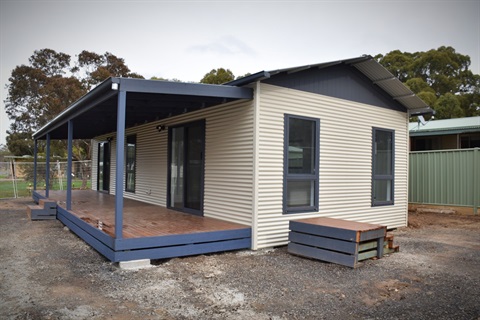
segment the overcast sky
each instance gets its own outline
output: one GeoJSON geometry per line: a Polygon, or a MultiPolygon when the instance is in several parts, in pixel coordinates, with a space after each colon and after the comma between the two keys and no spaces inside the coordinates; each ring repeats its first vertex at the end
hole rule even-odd
{"type": "Polygon", "coordinates": [[[69,54],[73,58],[84,49],[101,54],[107,51],[124,59],[129,68],[147,78],[154,76],[185,81],[198,81],[213,68],[228,68],[236,75],[330,61],[370,54],[384,54],[397,49],[408,52],[425,51],[443,46],[452,46],[459,53],[469,55],[472,61],[471,70],[480,75],[480,0],[462,1],[393,0],[373,1],[354,0],[346,1],[227,1],[163,1],[159,0],[141,1],[83,1],[0,0],[0,63],[1,73],[0,144],[4,143],[9,123],[4,110],[4,102],[7,92],[4,88],[12,71],[17,65],[25,64],[36,49],[48,48],[69,54]]]}

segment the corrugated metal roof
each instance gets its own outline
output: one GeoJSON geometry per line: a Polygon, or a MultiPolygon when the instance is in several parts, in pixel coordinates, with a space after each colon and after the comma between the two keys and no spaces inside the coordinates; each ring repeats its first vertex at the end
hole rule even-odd
{"type": "Polygon", "coordinates": [[[371,56],[367,55],[361,57],[316,64],[280,69],[267,72],[263,71],[250,76],[226,83],[228,85],[240,86],[267,78],[283,72],[292,73],[298,72],[312,68],[318,68],[322,69],[336,65],[341,64],[349,65],[354,67],[362,73],[376,85],[409,110],[411,115],[425,114],[434,112],[426,103],[417,96],[397,78],[371,56]]]}
{"type": "Polygon", "coordinates": [[[422,100],[417,96],[397,78],[378,62],[370,56],[367,57],[370,58],[363,61],[350,63],[356,68],[369,78],[374,83],[386,92],[409,110],[411,114],[425,113],[426,110],[431,108],[422,100]]]}
{"type": "Polygon", "coordinates": [[[416,122],[410,122],[409,127],[410,136],[440,135],[441,134],[455,134],[475,131],[480,133],[480,116],[476,117],[471,117],[450,119],[434,120],[427,122],[424,126],[420,123],[416,122]]]}

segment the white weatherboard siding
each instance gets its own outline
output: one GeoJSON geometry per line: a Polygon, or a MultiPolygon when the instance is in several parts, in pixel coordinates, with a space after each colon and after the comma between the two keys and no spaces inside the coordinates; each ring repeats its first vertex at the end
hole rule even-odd
{"type": "MultiPolygon", "coordinates": [[[[213,107],[179,116],[126,129],[126,135],[136,134],[136,176],[135,193],[124,191],[124,197],[161,206],[167,206],[168,150],[168,129],[158,133],[156,126],[160,124],[169,127],[199,120],[206,120],[205,155],[204,216],[250,225],[252,212],[253,150],[253,101],[246,101],[213,107]]],[[[110,193],[115,194],[115,151],[116,137],[113,133],[96,138],[96,142],[103,141],[109,136],[113,136],[111,155],[111,170],[110,193]]],[[[94,151],[92,156],[94,167],[96,167],[98,152],[94,151]]],[[[93,175],[92,185],[96,185],[96,168],[93,175]]],[[[95,143],[94,150],[98,148],[95,143]]],[[[125,175],[123,179],[125,185],[125,175]]]]}
{"type": "Polygon", "coordinates": [[[287,244],[289,221],[309,217],[331,217],[363,222],[386,225],[390,228],[405,226],[407,222],[407,188],[408,134],[407,127],[408,119],[406,113],[386,109],[364,104],[276,86],[261,84],[258,142],[258,166],[257,170],[258,196],[258,230],[255,241],[258,248],[287,244]],[[296,214],[282,214],[284,126],[284,114],[292,114],[320,119],[320,139],[319,212],[296,214]],[[372,127],[376,127],[395,130],[395,206],[371,207],[372,155],[372,127]]]}

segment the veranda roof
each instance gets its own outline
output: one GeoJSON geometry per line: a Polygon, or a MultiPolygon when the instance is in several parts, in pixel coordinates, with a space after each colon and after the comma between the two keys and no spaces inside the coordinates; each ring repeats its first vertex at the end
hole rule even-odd
{"type": "Polygon", "coordinates": [[[99,135],[116,131],[117,119],[118,93],[122,91],[126,92],[126,104],[125,127],[129,127],[217,105],[224,103],[242,99],[253,99],[253,89],[226,85],[217,85],[150,80],[112,77],[107,79],[67,108],[33,135],[34,139],[45,139],[48,132],[51,139],[66,139],[68,132],[68,121],[72,120],[74,124],[73,129],[73,139],[89,139],[99,135]]]}

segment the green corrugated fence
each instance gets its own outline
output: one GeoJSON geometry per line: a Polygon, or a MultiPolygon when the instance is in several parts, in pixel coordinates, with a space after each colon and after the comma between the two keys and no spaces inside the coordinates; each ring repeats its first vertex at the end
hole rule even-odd
{"type": "Polygon", "coordinates": [[[423,204],[444,205],[465,206],[472,207],[475,214],[480,204],[480,148],[473,149],[445,150],[418,152],[411,152],[409,162],[409,202],[423,204]]]}

